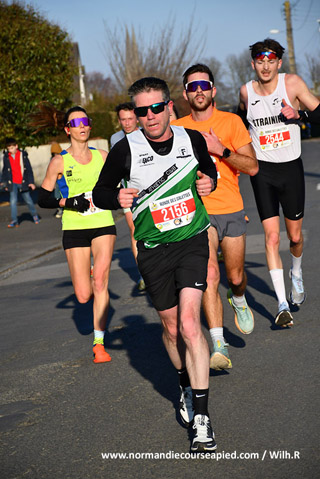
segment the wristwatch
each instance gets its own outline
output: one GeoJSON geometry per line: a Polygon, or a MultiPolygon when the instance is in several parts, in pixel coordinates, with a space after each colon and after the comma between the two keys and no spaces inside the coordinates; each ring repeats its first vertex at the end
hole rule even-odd
{"type": "Polygon", "coordinates": [[[228,148],[225,148],[222,155],[223,158],[228,158],[230,156],[231,152],[228,148]]]}

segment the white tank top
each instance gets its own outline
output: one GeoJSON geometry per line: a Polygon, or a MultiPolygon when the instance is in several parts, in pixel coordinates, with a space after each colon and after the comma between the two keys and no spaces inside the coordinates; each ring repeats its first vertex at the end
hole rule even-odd
{"type": "Polygon", "coordinates": [[[297,120],[289,120],[284,123],[281,113],[282,104],[281,106],[282,99],[285,99],[288,105],[292,106],[288,97],[285,86],[285,74],[283,73],[278,75],[278,83],[274,92],[267,96],[261,96],[254,92],[252,80],[246,84],[248,95],[247,119],[250,125],[249,130],[258,161],[259,160],[275,163],[282,163],[291,161],[300,157],[301,153],[301,144],[300,129],[297,120]]]}

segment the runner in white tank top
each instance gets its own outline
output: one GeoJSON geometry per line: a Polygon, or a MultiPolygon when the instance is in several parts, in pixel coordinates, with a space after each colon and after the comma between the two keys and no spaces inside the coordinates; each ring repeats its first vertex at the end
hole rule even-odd
{"type": "Polygon", "coordinates": [[[268,267],[278,300],[278,309],[274,322],[279,326],[287,326],[293,323],[292,316],[286,296],[282,262],[279,252],[280,236],[279,204],[283,210],[292,259],[292,266],[289,273],[292,282],[290,298],[292,304],[302,304],[306,296],[303,285],[301,264],[303,249],[302,225],[304,209],[304,180],[302,162],[300,157],[301,147],[299,119],[309,114],[299,111],[300,103],[310,110],[309,115],[317,121],[319,114],[319,100],[311,93],[303,80],[297,74],[279,74],[284,49],[276,40],[266,39],[251,46],[252,66],[256,73],[258,79],[242,86],[240,90],[240,103],[238,113],[248,124],[259,165],[259,173],[251,179],[259,213],[265,233],[266,255],[268,267]]]}

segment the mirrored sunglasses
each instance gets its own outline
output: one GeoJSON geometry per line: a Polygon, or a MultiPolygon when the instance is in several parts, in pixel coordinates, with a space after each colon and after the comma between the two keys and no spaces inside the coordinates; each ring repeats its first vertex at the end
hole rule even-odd
{"type": "Polygon", "coordinates": [[[264,51],[266,52],[261,52],[256,55],[254,59],[261,60],[266,56],[269,60],[273,60],[278,58],[276,53],[269,51],[264,51]]]}
{"type": "Polygon", "coordinates": [[[189,82],[185,86],[185,88],[187,92],[196,92],[197,88],[200,87],[202,91],[207,91],[212,89],[213,85],[214,84],[210,81],[202,80],[197,80],[189,82]]]}
{"type": "Polygon", "coordinates": [[[163,101],[165,102],[156,103],[148,106],[136,107],[134,110],[135,113],[137,117],[143,117],[147,116],[148,110],[149,108],[153,114],[158,114],[164,111],[164,107],[170,102],[168,101],[163,101]]]}
{"type": "Polygon", "coordinates": [[[70,120],[67,124],[67,126],[74,127],[79,127],[82,122],[83,126],[91,126],[91,119],[87,117],[83,117],[81,118],[77,118],[70,120]]]}

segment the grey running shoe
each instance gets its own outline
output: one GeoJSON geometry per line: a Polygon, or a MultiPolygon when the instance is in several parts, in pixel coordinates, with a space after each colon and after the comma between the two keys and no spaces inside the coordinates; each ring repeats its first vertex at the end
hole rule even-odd
{"type": "Polygon", "coordinates": [[[191,386],[184,388],[183,389],[180,385],[180,391],[181,393],[179,406],[179,410],[182,423],[187,427],[189,427],[193,421],[194,413],[192,394],[192,390],[191,386]]]}
{"type": "Polygon", "coordinates": [[[306,294],[304,290],[304,286],[302,276],[302,271],[300,268],[300,275],[298,276],[293,275],[292,270],[293,269],[290,269],[289,274],[289,276],[292,282],[291,290],[290,295],[290,300],[293,305],[298,305],[302,304],[305,300],[306,298],[306,294]]]}
{"type": "Polygon", "coordinates": [[[287,302],[284,302],[280,304],[275,320],[275,324],[278,326],[285,326],[292,325],[293,323],[293,318],[291,313],[287,302]]]}
{"type": "Polygon", "coordinates": [[[212,429],[210,420],[209,416],[197,414],[194,418],[194,423],[192,427],[195,432],[191,447],[191,451],[193,452],[214,451],[217,447],[214,437],[214,433],[212,429]]]}
{"type": "Polygon", "coordinates": [[[210,358],[210,368],[214,369],[215,370],[221,370],[228,369],[232,368],[232,364],[229,356],[228,349],[229,344],[224,342],[225,341],[216,340],[218,341],[214,341],[213,348],[213,352],[210,358]]]}
{"type": "Polygon", "coordinates": [[[233,294],[230,288],[227,293],[227,297],[230,304],[234,310],[235,314],[235,323],[240,332],[244,334],[249,334],[253,331],[254,327],[254,318],[253,314],[246,301],[244,298],[245,303],[244,306],[239,307],[234,304],[233,299],[233,294]]]}
{"type": "Polygon", "coordinates": [[[139,292],[140,291],[144,291],[146,288],[145,283],[142,277],[141,276],[137,284],[139,292]]]}

